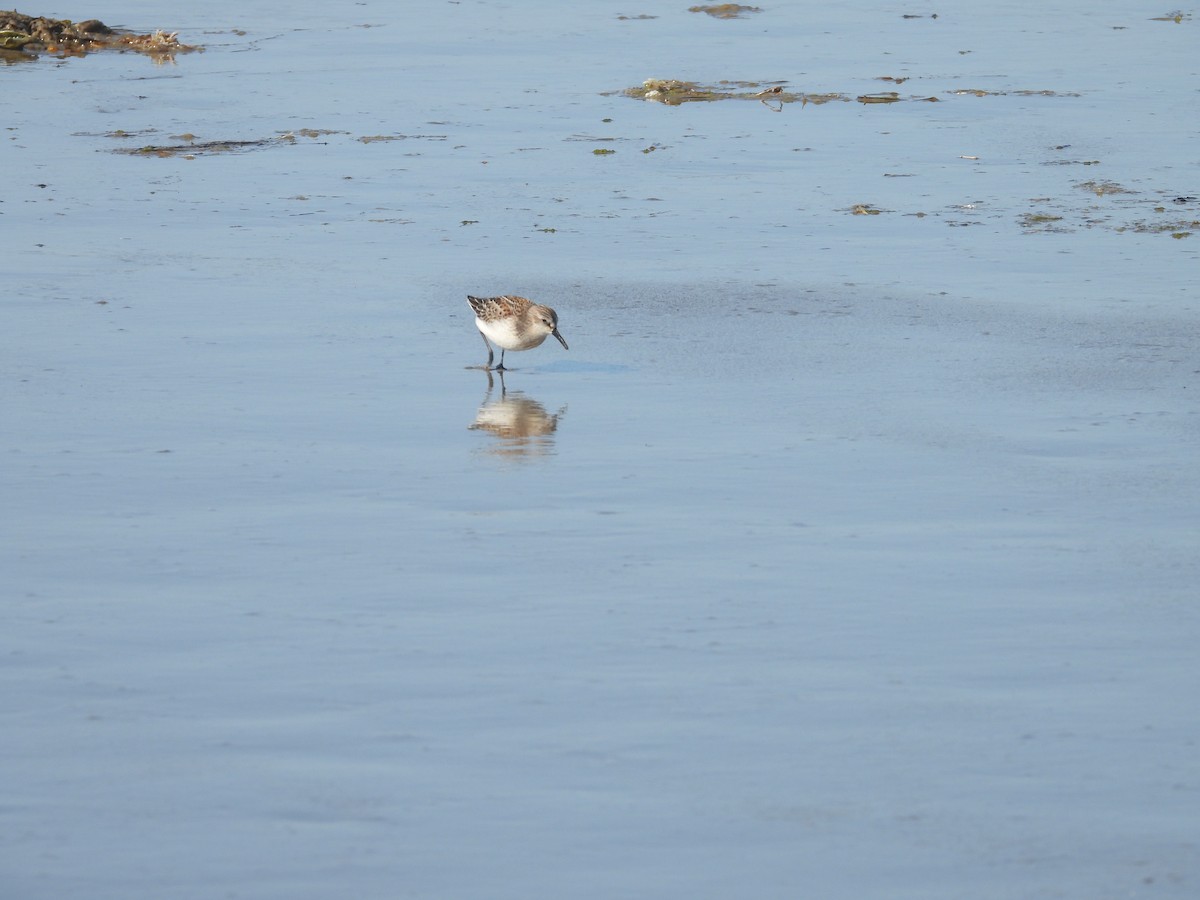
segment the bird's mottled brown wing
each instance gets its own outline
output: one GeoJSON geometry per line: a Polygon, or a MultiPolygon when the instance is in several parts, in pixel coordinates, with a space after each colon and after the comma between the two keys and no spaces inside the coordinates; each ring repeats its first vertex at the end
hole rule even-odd
{"type": "Polygon", "coordinates": [[[524,297],[508,295],[485,298],[476,297],[468,295],[468,302],[478,318],[484,321],[491,321],[523,313],[532,303],[524,297]]]}

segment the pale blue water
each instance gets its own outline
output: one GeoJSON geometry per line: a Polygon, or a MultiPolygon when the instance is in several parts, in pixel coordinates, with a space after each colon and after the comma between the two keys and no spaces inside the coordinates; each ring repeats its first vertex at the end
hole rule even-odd
{"type": "Polygon", "coordinates": [[[1197,243],[1150,227],[1197,217],[1197,132],[1196,23],[1151,21],[1161,10],[1013,4],[907,21],[898,9],[795,4],[724,22],[668,5],[460,3],[397,12],[387,4],[170,10],[144,3],[62,14],[172,31],[209,49],[161,68],[130,54],[5,67],[2,381],[4,652],[0,894],[22,898],[635,897],[1189,897],[1195,895],[1197,481],[1197,243]],[[793,90],[938,96],[940,103],[790,105],[778,114],[753,101],[663,107],[613,94],[649,78],[785,80],[793,90]],[[465,293],[525,293],[556,308],[567,341],[508,358],[515,371],[489,388],[465,293]],[[111,153],[149,143],[263,138],[304,128],[334,131],[251,152],[165,159],[111,153]],[[1052,233],[1027,233],[1026,213],[1060,216],[1052,233]],[[1112,181],[1132,193],[1098,196],[1086,183],[1112,181]]]}

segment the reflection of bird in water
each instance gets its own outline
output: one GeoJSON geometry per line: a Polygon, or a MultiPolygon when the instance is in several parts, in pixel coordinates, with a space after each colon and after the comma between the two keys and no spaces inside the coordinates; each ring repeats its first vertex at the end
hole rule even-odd
{"type": "Polygon", "coordinates": [[[553,435],[560,419],[566,412],[565,405],[556,413],[550,414],[542,404],[526,396],[520,391],[506,392],[501,369],[501,396],[491,400],[493,382],[490,371],[488,375],[488,392],[470,429],[489,432],[500,440],[500,444],[490,446],[487,451],[498,455],[518,457],[549,454],[553,447],[553,435]]]}
{"type": "Polygon", "coordinates": [[[504,371],[504,354],[506,350],[523,351],[540,346],[548,336],[552,335],[568,350],[568,344],[558,331],[558,316],[552,308],[536,304],[523,297],[507,296],[480,298],[468,295],[468,301],[476,316],[475,323],[481,334],[490,354],[485,368],[490,369],[494,358],[494,353],[489,339],[502,348],[501,360],[497,370],[504,371]]]}

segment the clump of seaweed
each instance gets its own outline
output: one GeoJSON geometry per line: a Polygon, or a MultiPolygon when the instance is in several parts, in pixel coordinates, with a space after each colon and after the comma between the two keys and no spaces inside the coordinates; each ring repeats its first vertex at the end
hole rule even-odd
{"type": "Polygon", "coordinates": [[[1170,21],[1179,24],[1192,18],[1191,14],[1179,10],[1175,10],[1156,17],[1152,17],[1150,21],[1170,21]]]}
{"type": "Polygon", "coordinates": [[[1131,194],[1136,192],[1113,181],[1087,181],[1076,184],[1076,188],[1094,193],[1098,196],[1116,195],[1123,194],[1131,194]]]}
{"type": "Polygon", "coordinates": [[[701,5],[690,7],[688,12],[699,13],[704,13],[715,18],[726,19],[739,18],[745,13],[753,13],[762,12],[761,8],[733,3],[711,5],[701,5]]]}
{"type": "Polygon", "coordinates": [[[1200,229],[1200,220],[1190,219],[1169,219],[1160,221],[1137,220],[1126,226],[1116,228],[1119,233],[1127,230],[1135,233],[1150,234],[1167,234],[1176,239],[1180,239],[1190,236],[1200,229]]]}
{"type": "Polygon", "coordinates": [[[233,153],[258,149],[279,144],[292,144],[296,142],[293,134],[289,132],[276,137],[252,140],[222,140],[200,141],[192,134],[177,135],[173,137],[185,143],[161,145],[146,145],[116,149],[112,152],[125,155],[166,158],[175,157],[187,159],[223,153],[233,153]]]}
{"type": "Polygon", "coordinates": [[[818,105],[834,101],[845,102],[856,101],[863,104],[887,104],[899,102],[939,102],[935,96],[915,96],[903,97],[895,92],[855,95],[836,92],[824,93],[813,93],[790,91],[777,83],[765,88],[762,82],[724,80],[711,84],[671,79],[645,79],[642,85],[625,89],[622,93],[628,97],[675,106],[690,102],[708,102],[722,100],[757,100],[777,112],[784,104],[798,102],[804,105],[818,105]]]}
{"type": "Polygon", "coordinates": [[[940,102],[938,98],[934,96],[915,97],[903,98],[896,92],[879,92],[877,93],[861,95],[856,98],[859,103],[866,104],[883,104],[900,102],[904,100],[926,102],[940,102]]]}
{"type": "Polygon", "coordinates": [[[690,102],[707,102],[730,99],[753,100],[787,103],[795,102],[821,104],[835,100],[844,102],[853,99],[845,94],[812,94],[788,91],[779,85],[764,88],[761,82],[735,81],[720,81],[713,85],[706,85],[696,82],[671,79],[648,78],[642,85],[625,89],[622,93],[628,97],[675,106],[690,102]]]}
{"type": "Polygon", "coordinates": [[[1047,233],[1064,233],[1071,230],[1062,224],[1063,220],[1062,216],[1049,213],[1037,212],[1030,212],[1020,216],[1018,220],[1022,230],[1028,233],[1042,232],[1047,233]]]}
{"type": "Polygon", "coordinates": [[[180,44],[176,33],[169,33],[159,30],[149,34],[136,34],[111,28],[98,19],[90,19],[79,22],[27,15],[14,11],[0,11],[0,50],[36,57],[38,50],[60,57],[79,56],[102,49],[130,50],[149,55],[160,61],[172,59],[176,54],[200,51],[202,47],[180,44]]]}
{"type": "Polygon", "coordinates": [[[977,97],[996,96],[1049,97],[1080,97],[1078,92],[1066,92],[1051,90],[1033,90],[1029,89],[1013,90],[993,90],[973,88],[951,89],[947,93],[958,96],[973,96],[977,97]]]}
{"type": "Polygon", "coordinates": [[[379,134],[377,135],[365,135],[357,138],[358,141],[365,144],[422,139],[422,140],[441,141],[447,140],[448,135],[423,134],[379,134]]]}
{"type": "Polygon", "coordinates": [[[629,96],[650,101],[664,103],[668,105],[679,105],[686,102],[709,101],[731,98],[734,94],[728,91],[720,91],[712,87],[706,87],[694,82],[671,79],[657,79],[651,78],[645,80],[642,86],[627,89],[625,93],[629,96]]]}

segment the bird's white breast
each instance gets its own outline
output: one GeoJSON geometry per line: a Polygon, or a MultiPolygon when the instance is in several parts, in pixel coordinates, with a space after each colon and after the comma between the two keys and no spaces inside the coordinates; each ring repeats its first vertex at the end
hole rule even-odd
{"type": "Polygon", "coordinates": [[[547,333],[530,328],[523,333],[517,332],[515,316],[491,321],[485,321],[477,317],[475,321],[478,328],[486,337],[500,347],[506,350],[523,351],[539,346],[547,338],[547,333]]]}

